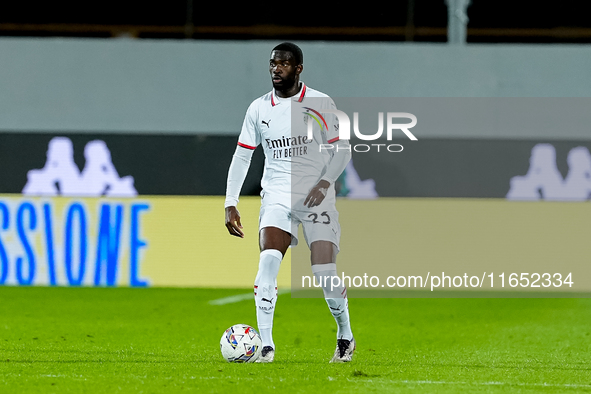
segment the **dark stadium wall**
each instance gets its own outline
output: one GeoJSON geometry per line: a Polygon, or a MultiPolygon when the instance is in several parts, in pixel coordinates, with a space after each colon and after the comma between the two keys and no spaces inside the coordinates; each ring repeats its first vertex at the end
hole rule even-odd
{"type": "MultiPolygon", "coordinates": [[[[351,141],[354,148],[351,172],[356,172],[361,181],[372,179],[376,197],[447,197],[470,198],[505,198],[510,190],[512,177],[526,175],[530,169],[530,159],[539,146],[546,146],[554,151],[554,159],[550,158],[549,169],[555,169],[562,179],[566,179],[572,166],[571,152],[581,151],[583,160],[591,149],[591,140],[554,140],[549,143],[544,140],[470,139],[432,139],[413,141],[396,139],[389,142],[397,147],[395,151],[389,153],[383,145],[380,151],[364,151],[371,146],[355,139],[351,141]]],[[[11,169],[0,172],[0,193],[23,193],[33,173],[47,166],[48,147],[54,138],[67,138],[72,142],[74,163],[79,172],[89,165],[85,147],[92,141],[103,141],[119,178],[131,177],[135,191],[139,196],[160,195],[224,195],[228,168],[236,145],[236,136],[219,136],[102,134],[0,133],[0,168],[11,169]]],[[[249,173],[243,187],[243,195],[259,195],[264,158],[260,146],[255,152],[249,173]]],[[[343,177],[339,181],[346,183],[345,187],[352,190],[340,190],[340,195],[355,197],[355,185],[343,177]]],[[[56,171],[54,175],[54,183],[69,173],[56,171]]],[[[57,195],[68,195],[62,189],[57,195]]],[[[41,191],[38,195],[47,194],[41,191]]]]}
{"type": "MultiPolygon", "coordinates": [[[[129,176],[133,177],[133,185],[139,195],[225,195],[225,179],[236,145],[236,137],[220,136],[112,134],[30,133],[0,133],[0,168],[10,168],[10,171],[0,171],[0,193],[21,193],[28,180],[27,174],[32,170],[41,169],[46,166],[48,147],[54,138],[66,138],[71,141],[73,149],[73,160],[78,170],[82,172],[87,163],[85,148],[89,142],[98,140],[104,141],[110,153],[111,160],[120,177],[129,176]]],[[[264,158],[262,153],[259,149],[252,158],[250,174],[245,181],[244,189],[245,195],[257,195],[260,191],[260,179],[264,158]]]]}

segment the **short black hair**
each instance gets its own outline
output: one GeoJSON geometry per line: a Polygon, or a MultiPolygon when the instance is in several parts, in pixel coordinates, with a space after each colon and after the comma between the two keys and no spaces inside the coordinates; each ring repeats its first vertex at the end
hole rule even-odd
{"type": "Polygon", "coordinates": [[[303,64],[303,53],[302,51],[297,45],[290,42],[284,42],[274,47],[273,50],[290,52],[292,54],[297,65],[299,65],[303,64]]]}

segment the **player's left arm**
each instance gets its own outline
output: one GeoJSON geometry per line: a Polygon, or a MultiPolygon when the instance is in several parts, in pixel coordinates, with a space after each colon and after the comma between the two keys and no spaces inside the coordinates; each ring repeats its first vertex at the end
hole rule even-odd
{"type": "Polygon", "coordinates": [[[304,205],[310,208],[320,205],[323,201],[327,194],[329,187],[334,184],[336,180],[345,169],[351,158],[351,154],[349,142],[348,140],[337,140],[331,144],[333,147],[333,155],[327,166],[326,171],[317,184],[313,187],[304,201],[304,205]]]}
{"type": "MultiPolygon", "coordinates": [[[[334,185],[336,180],[344,170],[351,158],[351,153],[349,141],[340,139],[338,120],[334,114],[327,115],[325,112],[325,119],[327,127],[323,131],[324,137],[329,144],[334,148],[331,149],[332,155],[325,172],[318,183],[312,188],[304,202],[304,206],[312,207],[320,205],[327,195],[329,186],[334,185]]],[[[330,97],[326,97],[324,104],[328,109],[336,109],[336,105],[330,97]]]]}

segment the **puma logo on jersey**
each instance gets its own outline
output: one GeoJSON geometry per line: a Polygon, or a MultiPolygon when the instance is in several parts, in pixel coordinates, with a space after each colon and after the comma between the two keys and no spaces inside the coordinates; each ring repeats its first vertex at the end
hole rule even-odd
{"type": "Polygon", "coordinates": [[[271,120],[271,119],[268,121],[264,121],[263,119],[262,123],[266,125],[267,125],[268,129],[270,127],[269,124],[271,120]]]}
{"type": "Polygon", "coordinates": [[[271,300],[264,298],[262,298],[262,301],[264,301],[268,302],[272,304],[273,298],[271,298],[271,300]]]}

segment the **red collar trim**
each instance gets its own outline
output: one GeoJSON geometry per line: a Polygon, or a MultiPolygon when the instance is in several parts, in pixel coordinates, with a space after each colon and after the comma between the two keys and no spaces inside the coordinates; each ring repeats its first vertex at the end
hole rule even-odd
{"type": "Polygon", "coordinates": [[[302,102],[302,100],[303,100],[305,96],[306,90],[307,89],[305,84],[302,81],[302,88],[300,96],[298,100],[298,102],[302,102]]]}
{"type": "MultiPolygon", "coordinates": [[[[302,102],[305,96],[305,95],[307,88],[305,84],[305,83],[302,82],[302,87],[300,95],[297,101],[300,102],[302,102]]],[[[271,93],[271,102],[272,106],[274,106],[278,104],[278,102],[276,102],[274,97],[275,95],[275,90],[273,89],[271,93]]]]}

